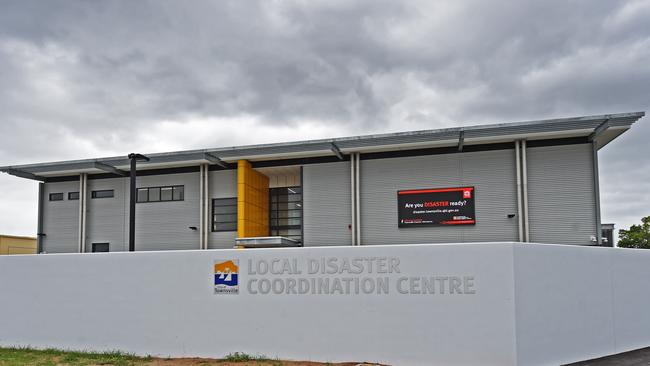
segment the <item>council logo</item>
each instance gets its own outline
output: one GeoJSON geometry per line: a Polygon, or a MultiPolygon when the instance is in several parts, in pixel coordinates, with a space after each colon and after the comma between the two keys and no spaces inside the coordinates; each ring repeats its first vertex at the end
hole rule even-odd
{"type": "Polygon", "coordinates": [[[239,290],[238,281],[239,260],[216,260],[214,263],[214,294],[238,294],[239,290]]]}

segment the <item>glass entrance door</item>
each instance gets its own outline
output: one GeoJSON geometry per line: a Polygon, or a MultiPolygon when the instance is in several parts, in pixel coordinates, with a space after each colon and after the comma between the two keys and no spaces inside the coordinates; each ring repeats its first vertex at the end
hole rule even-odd
{"type": "Polygon", "coordinates": [[[282,236],[302,242],[302,215],[303,211],[302,202],[302,191],[300,186],[295,187],[282,187],[269,189],[269,214],[270,220],[269,227],[271,236],[282,236]]]}

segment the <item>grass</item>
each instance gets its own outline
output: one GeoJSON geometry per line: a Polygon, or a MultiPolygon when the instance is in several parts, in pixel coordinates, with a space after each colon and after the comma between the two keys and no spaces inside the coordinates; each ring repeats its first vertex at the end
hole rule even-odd
{"type": "Polygon", "coordinates": [[[237,362],[260,361],[279,361],[277,360],[272,360],[263,355],[260,355],[252,356],[245,353],[238,352],[234,352],[229,354],[225,356],[224,361],[237,362]]]}
{"type": "Polygon", "coordinates": [[[98,365],[130,366],[145,365],[151,360],[151,357],[138,357],[130,354],[119,352],[106,352],[102,353],[71,351],[63,351],[54,349],[38,350],[27,348],[0,348],[0,366],[20,366],[24,365],[45,366],[53,366],[66,365],[75,366],[98,365]]]}
{"type": "MultiPolygon", "coordinates": [[[[116,351],[99,353],[94,352],[66,351],[51,349],[40,350],[29,348],[0,348],[0,366],[96,366],[100,365],[123,366],[135,366],[160,365],[159,361],[164,361],[164,365],[175,366],[175,360],[170,358],[164,359],[149,357],[140,357],[130,354],[116,351]]],[[[198,359],[191,365],[214,365],[240,363],[244,366],[248,365],[269,366],[282,366],[285,362],[270,359],[262,355],[250,355],[240,352],[229,353],[225,358],[218,360],[198,359]]]]}

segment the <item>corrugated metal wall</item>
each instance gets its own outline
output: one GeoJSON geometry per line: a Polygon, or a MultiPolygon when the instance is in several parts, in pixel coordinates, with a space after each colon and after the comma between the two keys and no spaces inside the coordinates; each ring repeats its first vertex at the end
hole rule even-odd
{"type": "MultiPolygon", "coordinates": [[[[199,228],[199,210],[200,194],[199,189],[200,177],[198,173],[171,174],[152,176],[142,176],[137,178],[137,188],[143,188],[148,187],[184,185],[184,201],[136,203],[136,250],[168,250],[199,249],[199,231],[189,230],[190,226],[199,228]]],[[[126,209],[126,215],[128,220],[128,198],[127,196],[126,209]]]]}
{"type": "Polygon", "coordinates": [[[48,183],[44,185],[43,216],[43,246],[42,251],[49,253],[57,253],[78,252],[78,247],[79,201],[74,200],[72,201],[67,200],[68,196],[68,192],[79,192],[79,181],[75,182],[68,182],[48,183]],[[64,201],[49,201],[49,193],[64,193],[64,201]]]}
{"type": "MultiPolygon", "coordinates": [[[[361,160],[360,175],[362,244],[446,243],[461,242],[517,241],[517,220],[506,215],[516,213],[515,153],[513,149],[452,154],[361,160]],[[397,228],[397,191],[402,189],[452,187],[458,186],[476,186],[476,210],[477,222],[476,226],[446,227],[397,228]]],[[[596,230],[591,144],[528,148],[528,158],[530,234],[533,242],[588,245],[596,230]]],[[[350,162],[307,164],[303,168],[304,246],[351,245],[350,162]]],[[[176,174],[138,177],[138,187],[172,185],[185,185],[185,200],[178,202],[137,203],[136,250],[199,249],[199,232],[190,230],[190,226],[199,226],[199,173],[176,174]]],[[[109,242],[111,251],[127,251],[128,233],[128,178],[88,179],[87,251],[91,251],[92,243],[109,242]],[[101,199],[90,199],[91,191],[113,188],[116,197],[101,199]]],[[[43,251],[52,252],[77,252],[78,234],[78,201],[67,201],[67,193],[79,191],[79,182],[45,183],[43,251]],[[49,194],[61,192],[65,196],[63,201],[49,202],[49,194]]],[[[210,199],[237,197],[237,170],[210,171],[210,199]]],[[[237,232],[213,232],[209,229],[210,248],[232,248],[237,232]]]]}
{"type": "MultiPolygon", "coordinates": [[[[237,170],[224,170],[222,171],[211,171],[209,175],[210,209],[210,215],[212,215],[212,199],[219,198],[237,198],[237,170]]],[[[219,232],[213,232],[211,227],[209,230],[209,249],[214,249],[233,248],[237,235],[237,231],[219,232]]],[[[210,223],[212,223],[212,216],[210,216],[210,223]]]]}
{"type": "MultiPolygon", "coordinates": [[[[128,178],[113,178],[109,179],[88,179],[87,188],[88,194],[87,198],[86,229],[86,252],[92,251],[92,243],[109,243],[110,251],[123,251],[128,250],[128,186],[129,182],[128,178]],[[114,189],[114,198],[99,198],[95,199],[91,198],[92,191],[99,190],[109,190],[114,189]]],[[[73,201],[78,204],[79,201],[73,201]]],[[[78,224],[74,226],[78,228],[78,224]]]]}
{"type": "Polygon", "coordinates": [[[361,208],[361,244],[443,243],[464,242],[511,241],[517,240],[517,218],[507,218],[507,214],[516,213],[516,191],[515,158],[514,150],[495,150],[482,152],[382,159],[362,160],[360,164],[361,208]],[[476,186],[476,208],[477,224],[473,226],[398,228],[397,201],[397,191],[408,189],[458,187],[461,186],[476,186]]]}
{"type": "Polygon", "coordinates": [[[349,228],[351,221],[351,198],[350,175],[350,162],[335,162],[337,163],[316,164],[304,165],[303,170],[303,206],[304,246],[310,246],[351,245],[351,232],[349,228]]]}
{"type": "Polygon", "coordinates": [[[589,236],[596,235],[595,202],[592,162],[592,148],[590,144],[579,144],[577,145],[555,146],[531,148],[527,149],[528,159],[528,171],[530,234],[531,242],[587,245],[591,244],[589,236]]]}
{"type": "MultiPolygon", "coordinates": [[[[199,233],[188,228],[191,226],[199,227],[199,173],[182,173],[137,177],[137,187],[184,185],[184,201],[136,203],[136,250],[168,250],[199,249],[199,233]]],[[[88,180],[87,223],[86,252],[92,251],[92,243],[110,243],[110,251],[128,251],[128,226],[129,182],[128,178],[88,180]],[[114,198],[90,199],[92,190],[114,189],[114,198]]],[[[67,193],[79,191],[79,182],[45,183],[44,220],[43,224],[45,234],[43,250],[50,253],[65,252],[77,252],[78,246],[79,200],[67,201],[67,193]],[[48,201],[49,193],[64,193],[64,201],[48,201]]],[[[237,181],[236,170],[210,171],[210,205],[213,198],[237,197],[237,181]]],[[[233,248],[237,232],[212,232],[209,227],[210,248],[233,248]]]]}

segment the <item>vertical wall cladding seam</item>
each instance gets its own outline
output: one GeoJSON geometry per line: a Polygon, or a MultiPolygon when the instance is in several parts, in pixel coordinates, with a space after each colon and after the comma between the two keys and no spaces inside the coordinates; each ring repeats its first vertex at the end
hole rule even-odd
{"type": "Polygon", "coordinates": [[[304,246],[328,246],[351,245],[352,241],[350,225],[352,221],[351,212],[351,174],[349,161],[319,164],[311,164],[303,166],[303,206],[304,246]]]}
{"type": "Polygon", "coordinates": [[[46,234],[42,237],[43,251],[47,253],[71,253],[78,252],[79,200],[68,200],[68,192],[79,192],[79,181],[72,182],[44,183],[43,210],[43,233],[46,234]],[[64,201],[49,201],[49,195],[52,193],[63,193],[64,197],[64,201]]]}
{"type": "Polygon", "coordinates": [[[529,214],[531,242],[587,245],[591,244],[590,237],[596,235],[594,183],[593,185],[592,148],[590,144],[581,144],[577,145],[556,146],[528,148],[528,174],[529,214]]]}
{"type": "Polygon", "coordinates": [[[364,160],[363,163],[360,192],[361,196],[361,229],[366,243],[379,244],[435,243],[504,241],[515,241],[517,236],[517,220],[507,216],[516,212],[515,162],[513,150],[497,150],[492,151],[384,159],[364,160]],[[476,210],[477,224],[473,226],[398,228],[397,205],[397,191],[407,189],[456,187],[473,185],[476,189],[476,210]]]}
{"type": "Polygon", "coordinates": [[[212,232],[212,225],[213,220],[212,215],[212,200],[218,198],[237,198],[237,170],[224,170],[222,171],[209,171],[209,193],[210,191],[209,203],[210,207],[209,212],[209,249],[226,249],[233,248],[237,235],[237,231],[228,231],[212,232]]]}

